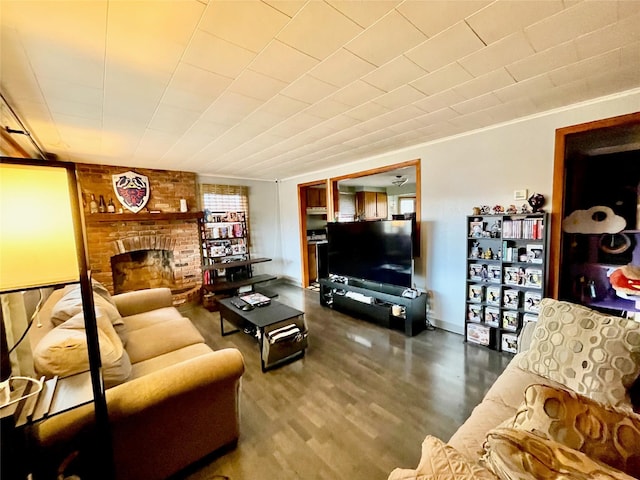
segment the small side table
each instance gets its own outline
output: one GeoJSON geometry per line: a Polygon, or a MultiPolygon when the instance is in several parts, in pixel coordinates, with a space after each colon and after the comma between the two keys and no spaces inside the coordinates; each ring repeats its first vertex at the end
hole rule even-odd
{"type": "MultiPolygon", "coordinates": [[[[2,421],[2,478],[26,479],[31,469],[29,462],[30,441],[28,431],[30,426],[47,418],[92,402],[93,394],[90,374],[88,371],[61,378],[55,377],[44,382],[42,390],[37,394],[0,410],[0,417],[2,421]]],[[[30,385],[22,392],[23,396],[29,393],[30,385]]]]}

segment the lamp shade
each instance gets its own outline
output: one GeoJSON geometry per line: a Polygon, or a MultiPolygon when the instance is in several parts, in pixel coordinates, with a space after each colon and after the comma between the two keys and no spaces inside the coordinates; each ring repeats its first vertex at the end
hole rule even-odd
{"type": "Polygon", "coordinates": [[[69,179],[67,169],[44,165],[1,163],[0,168],[0,292],[73,282],[79,280],[79,271],[69,179]]]}

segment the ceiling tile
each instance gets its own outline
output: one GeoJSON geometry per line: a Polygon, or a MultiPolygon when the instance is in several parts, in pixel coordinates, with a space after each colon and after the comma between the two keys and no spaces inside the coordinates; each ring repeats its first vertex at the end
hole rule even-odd
{"type": "Polygon", "coordinates": [[[601,28],[617,21],[617,7],[616,2],[598,1],[583,1],[568,8],[559,13],[530,26],[525,29],[526,34],[536,51],[542,51],[596,29],[601,28]]]}
{"type": "Polygon", "coordinates": [[[375,69],[374,65],[362,59],[345,49],[340,49],[326,59],[310,70],[309,74],[319,79],[338,87],[342,87],[348,84],[375,69]]]}
{"type": "Polygon", "coordinates": [[[435,35],[468,17],[492,2],[492,0],[430,0],[426,2],[423,0],[411,0],[403,2],[397,9],[406,17],[410,18],[413,24],[429,37],[435,36],[435,35]]]}
{"type": "Polygon", "coordinates": [[[304,8],[277,34],[276,38],[286,44],[319,60],[323,60],[361,32],[362,28],[329,5],[323,2],[314,1],[306,4],[304,8]]]}
{"type": "Polygon", "coordinates": [[[262,105],[263,102],[254,98],[231,92],[226,92],[221,96],[206,110],[202,116],[203,120],[211,122],[229,125],[233,125],[240,121],[262,105]]]}
{"type": "Polygon", "coordinates": [[[262,50],[272,39],[290,20],[290,16],[283,13],[263,2],[249,1],[232,2],[226,1],[217,1],[209,3],[203,16],[199,28],[222,39],[256,53],[262,50]]]}
{"type": "Polygon", "coordinates": [[[426,36],[396,11],[393,10],[353,40],[346,44],[345,48],[361,58],[377,66],[384,64],[425,40],[426,36]]]}
{"type": "Polygon", "coordinates": [[[363,77],[364,81],[386,92],[388,92],[425,75],[427,72],[403,55],[401,55],[363,77]]]}
{"type": "Polygon", "coordinates": [[[327,98],[313,105],[305,110],[305,113],[319,117],[324,119],[328,119],[337,116],[350,110],[352,107],[343,103],[334,100],[330,98],[327,98]]]}
{"type": "MultiPolygon", "coordinates": [[[[591,77],[587,79],[587,92],[592,96],[603,96],[636,88],[640,83],[640,72],[637,67],[632,63],[623,63],[621,67],[615,70],[610,70],[591,77]]],[[[640,45],[637,45],[634,54],[636,57],[640,55],[640,45]]],[[[640,111],[640,101],[636,101],[634,108],[635,111],[640,111]]]]}
{"type": "Polygon", "coordinates": [[[180,63],[177,68],[162,99],[163,103],[199,112],[206,110],[211,103],[222,94],[232,81],[231,79],[185,63],[180,63]]]}
{"type": "Polygon", "coordinates": [[[411,86],[405,85],[376,98],[372,101],[390,109],[396,109],[416,102],[425,98],[424,94],[411,86]]]}
{"type": "Polygon", "coordinates": [[[515,83],[514,78],[503,68],[499,68],[487,74],[475,78],[458,86],[454,87],[454,90],[463,96],[468,99],[488,93],[492,91],[506,86],[515,83]]]}
{"type": "Polygon", "coordinates": [[[578,55],[576,46],[572,40],[532,55],[526,57],[511,64],[506,67],[509,72],[519,81],[536,76],[562,66],[570,64],[578,61],[578,55]]]}
{"type": "Polygon", "coordinates": [[[484,110],[488,108],[493,107],[502,103],[500,99],[492,93],[488,93],[453,105],[450,108],[462,115],[484,110]]]}
{"type": "Polygon", "coordinates": [[[535,53],[522,32],[517,32],[463,58],[459,62],[462,66],[474,76],[480,76],[504,66],[512,62],[535,53]]]}
{"type": "Polygon", "coordinates": [[[427,112],[433,112],[449,106],[455,103],[458,103],[465,100],[465,97],[453,89],[449,89],[439,93],[428,96],[424,99],[413,103],[419,108],[427,112]]]}
{"type": "Polygon", "coordinates": [[[372,102],[368,102],[347,112],[346,111],[345,115],[355,118],[364,122],[383,114],[389,111],[389,109],[379,104],[372,102]]]}
{"type": "Polygon", "coordinates": [[[554,88],[554,84],[546,73],[535,77],[533,77],[499,89],[494,92],[503,102],[507,102],[538,94],[543,93],[554,88]]]}
{"type": "Polygon", "coordinates": [[[279,80],[289,83],[301,76],[318,63],[317,60],[277,40],[270,43],[256,58],[251,65],[250,69],[279,80]]]}
{"type": "MultiPolygon", "coordinates": [[[[615,49],[640,40],[640,14],[635,14],[603,28],[579,37],[574,40],[578,52],[579,58],[583,59],[615,49]]],[[[633,3],[640,6],[640,2],[622,2],[625,3],[633,3]]]]}
{"type": "Polygon", "coordinates": [[[365,28],[369,27],[380,19],[401,2],[397,0],[383,0],[379,1],[375,0],[359,1],[327,0],[330,5],[359,25],[365,28]]]}
{"type": "Polygon", "coordinates": [[[195,111],[168,105],[163,103],[159,105],[148,127],[148,128],[159,131],[176,135],[176,136],[184,134],[189,128],[199,117],[200,113],[195,111]]]}
{"type": "Polygon", "coordinates": [[[246,69],[233,81],[229,88],[229,91],[252,97],[261,100],[267,100],[273,97],[287,86],[286,82],[276,79],[248,69],[246,69]]]}
{"type": "Polygon", "coordinates": [[[255,53],[251,51],[228,42],[201,30],[197,30],[194,34],[192,40],[187,49],[182,60],[187,63],[217,74],[232,78],[237,77],[240,73],[255,57],[255,53]]]}
{"type": "Polygon", "coordinates": [[[278,94],[264,104],[260,109],[269,112],[273,113],[284,118],[289,117],[303,110],[309,106],[309,103],[286,96],[282,94],[278,94]]]}
{"type": "Polygon", "coordinates": [[[560,85],[587,78],[588,76],[602,72],[615,69],[620,66],[620,51],[616,50],[572,64],[549,72],[549,76],[555,85],[560,85]]]}
{"type": "Polygon", "coordinates": [[[369,84],[361,80],[353,82],[331,95],[331,99],[350,106],[355,107],[370,100],[374,99],[384,94],[384,91],[369,84]]]}
{"type": "Polygon", "coordinates": [[[105,115],[118,116],[125,118],[134,118],[139,121],[145,126],[150,119],[158,105],[170,81],[170,74],[166,73],[131,71],[119,69],[111,69],[107,67],[104,92],[104,109],[105,115]]]}
{"type": "Polygon", "coordinates": [[[463,83],[473,78],[470,74],[457,63],[452,63],[409,84],[427,95],[431,95],[446,90],[463,83]]]}
{"type": "Polygon", "coordinates": [[[329,96],[337,90],[336,86],[325,82],[308,74],[299,78],[283,89],[281,93],[286,96],[300,100],[309,104],[313,103],[329,96]]]}
{"type": "Polygon", "coordinates": [[[564,9],[562,0],[504,0],[494,2],[469,16],[466,21],[484,42],[489,45],[540,20],[564,9]]]}
{"type": "Polygon", "coordinates": [[[307,2],[307,0],[262,0],[267,4],[279,11],[292,18],[307,2]]]}
{"type": "Polygon", "coordinates": [[[465,22],[459,22],[441,33],[431,38],[415,48],[407,52],[406,56],[424,69],[430,72],[434,71],[482,48],[485,46],[469,27],[465,22]]]}

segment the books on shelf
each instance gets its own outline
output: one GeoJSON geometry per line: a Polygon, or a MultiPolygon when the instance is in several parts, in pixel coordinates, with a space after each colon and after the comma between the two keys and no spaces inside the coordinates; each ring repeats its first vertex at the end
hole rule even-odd
{"type": "Polygon", "coordinates": [[[544,237],[544,222],[542,218],[525,218],[521,219],[503,219],[502,234],[503,238],[524,239],[542,240],[544,237]]]}
{"type": "Polygon", "coordinates": [[[539,312],[540,307],[540,303],[542,296],[540,292],[526,291],[524,294],[523,308],[525,312],[531,312],[535,313],[539,312]]]}
{"type": "Polygon", "coordinates": [[[500,287],[494,286],[488,286],[485,291],[485,300],[488,305],[493,305],[500,306],[500,287]]]}
{"type": "Polygon", "coordinates": [[[503,292],[503,307],[508,308],[516,309],[519,307],[520,291],[513,289],[505,289],[503,292]]]}
{"type": "Polygon", "coordinates": [[[506,330],[512,331],[516,331],[518,327],[518,311],[513,311],[507,310],[503,311],[502,320],[502,328],[506,330]]]}

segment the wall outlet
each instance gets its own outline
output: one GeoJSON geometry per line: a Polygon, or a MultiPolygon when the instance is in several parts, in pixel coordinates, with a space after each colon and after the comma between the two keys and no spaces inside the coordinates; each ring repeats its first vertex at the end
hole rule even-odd
{"type": "Polygon", "coordinates": [[[526,200],[527,198],[527,189],[523,189],[519,190],[514,190],[514,200],[526,200]]]}

